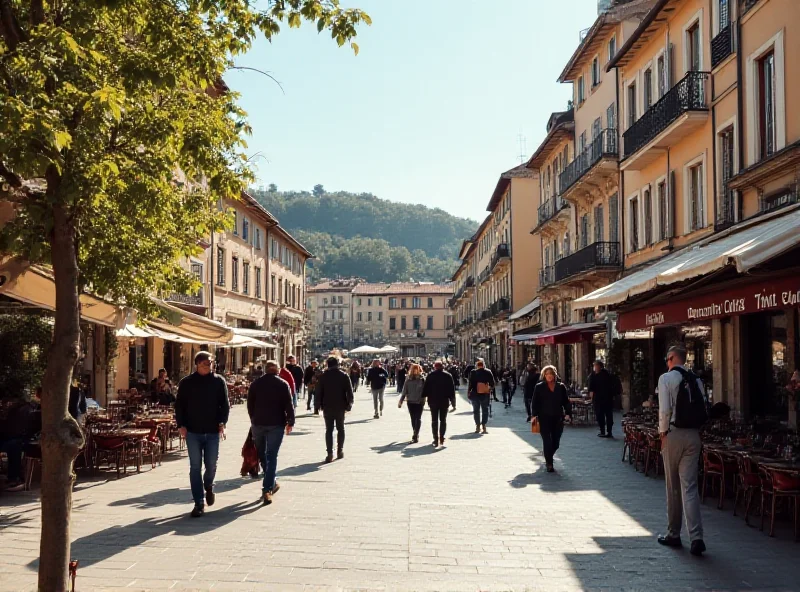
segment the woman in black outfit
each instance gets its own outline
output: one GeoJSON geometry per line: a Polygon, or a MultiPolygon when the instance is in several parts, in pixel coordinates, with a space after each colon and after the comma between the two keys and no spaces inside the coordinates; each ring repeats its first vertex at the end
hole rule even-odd
{"type": "Polygon", "coordinates": [[[533,421],[539,422],[543,445],[543,452],[545,457],[547,472],[554,472],[553,461],[554,454],[558,450],[565,420],[569,421],[571,414],[571,405],[565,385],[560,381],[555,366],[549,365],[542,369],[542,380],[534,387],[532,407],[533,411],[533,421]]]}

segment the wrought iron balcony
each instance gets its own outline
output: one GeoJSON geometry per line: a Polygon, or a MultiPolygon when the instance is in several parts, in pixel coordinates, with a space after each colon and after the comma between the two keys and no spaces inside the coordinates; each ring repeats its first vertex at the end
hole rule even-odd
{"type": "Polygon", "coordinates": [[[546,266],[540,270],[539,279],[539,283],[540,289],[551,285],[555,283],[555,279],[554,266],[546,266]]]}
{"type": "Polygon", "coordinates": [[[479,274],[478,277],[478,283],[479,285],[483,283],[489,277],[490,273],[490,266],[487,265],[479,274]]]}
{"type": "Polygon", "coordinates": [[[610,158],[617,159],[619,154],[617,138],[617,130],[613,128],[607,128],[602,131],[564,170],[560,175],[559,182],[562,194],[564,193],[603,158],[610,158]]]}
{"type": "Polygon", "coordinates": [[[559,195],[546,201],[538,207],[538,226],[542,225],[551,219],[562,210],[566,208],[569,204],[559,195]]]}
{"type": "Polygon", "coordinates": [[[186,294],[174,293],[169,296],[168,302],[177,303],[193,306],[204,306],[203,291],[201,290],[194,294],[186,294]]]}
{"type": "Polygon", "coordinates": [[[493,317],[500,314],[504,312],[508,312],[510,308],[510,303],[509,299],[505,298],[501,298],[490,305],[489,312],[489,316],[493,317]]]}
{"type": "Polygon", "coordinates": [[[623,135],[624,158],[628,158],[645,146],[665,130],[683,114],[693,111],[708,111],[708,104],[706,88],[710,73],[693,71],[688,73],[657,102],[651,107],[632,125],[627,129],[623,135]]]}
{"type": "Polygon", "coordinates": [[[597,269],[606,268],[615,269],[621,267],[621,255],[619,242],[596,242],[574,253],[559,260],[555,264],[555,282],[559,282],[581,273],[597,269]]]}
{"type": "Polygon", "coordinates": [[[509,246],[505,243],[498,244],[494,253],[492,256],[490,265],[489,269],[493,270],[501,260],[508,259],[510,258],[510,253],[509,246]]]}
{"type": "Polygon", "coordinates": [[[726,28],[720,31],[716,37],[711,41],[711,60],[712,70],[734,52],[734,43],[733,26],[729,24],[726,28]]]}

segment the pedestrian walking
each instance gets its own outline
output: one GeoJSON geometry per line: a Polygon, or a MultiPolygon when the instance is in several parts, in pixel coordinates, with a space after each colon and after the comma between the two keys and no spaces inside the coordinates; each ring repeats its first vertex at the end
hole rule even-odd
{"type": "Polygon", "coordinates": [[[417,443],[419,440],[419,435],[424,404],[424,397],[423,393],[425,382],[422,375],[422,367],[418,364],[413,364],[410,369],[407,380],[405,382],[398,404],[398,408],[401,408],[404,400],[408,399],[408,408],[412,426],[412,443],[417,443]]]}
{"type": "MultiPolygon", "coordinates": [[[[447,372],[451,375],[453,379],[455,390],[459,390],[460,380],[460,375],[459,368],[457,364],[453,364],[447,372]]],[[[434,372],[436,368],[436,364],[434,364],[434,372]]]]}
{"type": "Polygon", "coordinates": [[[511,372],[508,368],[502,372],[501,381],[502,396],[504,405],[506,409],[510,408],[513,395],[512,390],[512,381],[511,372]]]}
{"type": "Polygon", "coordinates": [[[407,371],[405,363],[403,361],[397,365],[396,370],[396,378],[397,390],[401,392],[406,378],[407,371]]]}
{"type": "MultiPolygon", "coordinates": [[[[297,406],[297,393],[296,384],[293,375],[287,366],[285,366],[279,369],[278,375],[280,378],[287,382],[290,388],[293,407],[296,408],[297,406]]],[[[260,377],[264,375],[265,371],[260,375],[260,377]]]]}
{"type": "Polygon", "coordinates": [[[668,371],[660,376],[658,384],[659,418],[662,457],[664,462],[667,500],[668,528],[666,535],[659,535],[657,540],[660,544],[672,547],[681,547],[680,537],[684,513],[691,544],[690,553],[699,557],[706,549],[703,537],[703,528],[698,490],[698,467],[701,450],[700,429],[707,420],[705,391],[701,380],[692,372],[685,369],[686,350],[677,345],[668,349],[666,360],[668,371]]]}
{"type": "MultiPolygon", "coordinates": [[[[294,355],[288,355],[286,358],[286,367],[292,374],[294,381],[295,388],[297,396],[301,396],[304,384],[304,372],[301,366],[296,363],[296,359],[294,355]]],[[[295,408],[297,406],[295,400],[295,408]]]]}
{"type": "Polygon", "coordinates": [[[191,514],[192,518],[203,516],[205,504],[212,506],[216,500],[213,488],[219,453],[220,439],[225,437],[225,428],[230,412],[227,386],[224,378],[213,372],[213,363],[214,357],[210,352],[200,351],[195,356],[194,361],[196,368],[195,372],[183,378],[179,383],[175,409],[176,421],[180,435],[185,439],[190,463],[190,481],[192,496],[195,504],[191,514]],[[206,471],[201,475],[204,463],[206,471]]]}
{"type": "Polygon", "coordinates": [[[490,398],[495,385],[495,378],[491,371],[485,368],[485,361],[480,357],[476,362],[474,370],[469,374],[468,397],[472,403],[474,420],[476,425],[475,433],[487,434],[486,425],[488,421],[490,398]]]}
{"type": "Polygon", "coordinates": [[[293,390],[287,380],[280,376],[278,362],[270,360],[264,364],[264,375],[256,379],[249,387],[247,401],[247,408],[251,423],[251,432],[264,473],[262,488],[262,501],[264,505],[272,504],[272,497],[280,487],[276,480],[277,460],[284,435],[290,434],[295,423],[295,416],[293,398],[293,390]]]}
{"type": "Polygon", "coordinates": [[[534,388],[532,405],[533,415],[532,421],[539,424],[543,445],[543,452],[545,459],[547,472],[554,472],[554,455],[559,448],[565,420],[569,421],[571,417],[571,405],[565,385],[561,382],[554,366],[548,365],[542,369],[542,380],[534,388]]]}
{"type": "Polygon", "coordinates": [[[351,365],[349,370],[349,374],[354,392],[357,392],[361,376],[361,368],[358,362],[354,360],[351,365]]]}
{"type": "Polygon", "coordinates": [[[354,398],[352,384],[347,374],[339,368],[339,360],[332,356],[326,360],[327,369],[320,376],[315,393],[315,413],[323,412],[326,429],[325,435],[327,454],[324,462],[329,463],[333,461],[333,430],[335,425],[337,432],[337,458],[341,460],[344,456],[343,448],[345,440],[344,418],[346,413],[352,409],[354,398]]]}
{"type": "Polygon", "coordinates": [[[367,382],[369,385],[373,396],[374,408],[374,418],[377,419],[381,417],[384,406],[384,393],[388,378],[388,374],[382,366],[380,359],[375,359],[367,373],[367,382]]]}
{"type": "Polygon", "coordinates": [[[604,438],[612,438],[613,414],[614,381],[612,376],[606,369],[602,360],[598,359],[593,363],[593,371],[589,378],[588,385],[589,395],[593,404],[595,415],[600,429],[598,436],[604,438]]]}
{"type": "MultiPolygon", "coordinates": [[[[319,365],[317,360],[312,360],[307,368],[306,368],[303,381],[306,387],[307,393],[307,411],[311,410],[315,394],[315,389],[319,376],[319,365]]],[[[315,408],[317,407],[314,401],[315,408]]]]}
{"type": "Polygon", "coordinates": [[[538,368],[535,364],[529,363],[527,366],[527,370],[525,380],[523,387],[524,402],[526,410],[527,416],[526,422],[530,422],[533,416],[532,409],[533,394],[536,386],[540,380],[540,375],[538,368]]]}
{"type": "Polygon", "coordinates": [[[423,393],[423,397],[427,400],[431,415],[433,442],[433,447],[444,445],[447,422],[448,406],[452,406],[452,410],[456,411],[456,396],[454,379],[448,372],[444,370],[442,362],[438,361],[434,363],[433,370],[426,378],[423,393]]]}

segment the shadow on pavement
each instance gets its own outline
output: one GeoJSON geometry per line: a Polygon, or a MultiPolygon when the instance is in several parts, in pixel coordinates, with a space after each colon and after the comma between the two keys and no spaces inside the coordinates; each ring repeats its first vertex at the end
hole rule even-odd
{"type": "Polygon", "coordinates": [[[371,450],[379,454],[389,453],[390,452],[399,451],[405,448],[411,444],[410,442],[394,442],[381,446],[375,446],[371,447],[371,450]]]}
{"type": "Polygon", "coordinates": [[[409,447],[402,449],[402,457],[414,457],[438,453],[443,448],[432,446],[430,443],[425,445],[413,448],[409,447]]]}
{"type": "Polygon", "coordinates": [[[304,476],[319,471],[325,463],[323,462],[313,462],[300,465],[297,465],[285,468],[278,468],[278,477],[304,476]]]}
{"type": "Polygon", "coordinates": [[[470,440],[482,438],[480,437],[483,435],[475,432],[467,432],[469,433],[459,434],[448,436],[452,440],[470,440]]]}
{"type": "MultiPolygon", "coordinates": [[[[149,540],[165,535],[174,535],[192,537],[220,528],[263,507],[260,499],[214,510],[207,509],[207,513],[201,518],[194,519],[189,516],[189,511],[177,516],[165,519],[157,518],[146,518],[131,524],[121,526],[117,525],[78,539],[73,542],[71,548],[71,557],[80,561],[80,567],[87,567],[110,558],[128,549],[146,545],[149,540]]],[[[39,562],[38,558],[27,565],[29,569],[37,570],[39,562]]]]}
{"type": "MultiPolygon", "coordinates": [[[[183,505],[192,503],[190,487],[183,488],[172,488],[164,490],[152,492],[139,496],[112,501],[108,505],[112,507],[123,506],[137,506],[141,508],[155,508],[165,505],[178,504],[183,505]]],[[[241,486],[256,482],[259,480],[248,476],[218,481],[214,482],[214,492],[219,494],[237,489],[241,486]]]]}
{"type": "Polygon", "coordinates": [[[373,418],[370,418],[366,419],[346,421],[345,420],[345,425],[354,425],[361,424],[370,423],[377,420],[373,418]]]}

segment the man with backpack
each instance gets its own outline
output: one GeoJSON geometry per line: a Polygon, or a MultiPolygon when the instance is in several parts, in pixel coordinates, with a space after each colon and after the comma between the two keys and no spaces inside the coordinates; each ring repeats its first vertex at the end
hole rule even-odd
{"type": "Polygon", "coordinates": [[[702,382],[692,371],[685,369],[686,350],[679,346],[674,346],[668,349],[666,360],[668,371],[660,376],[658,384],[659,422],[666,482],[668,525],[667,535],[658,535],[658,542],[664,546],[681,547],[680,536],[684,511],[691,544],[690,553],[699,557],[706,549],[703,539],[703,529],[698,488],[698,466],[701,449],[700,429],[707,420],[706,398],[702,382]]]}

